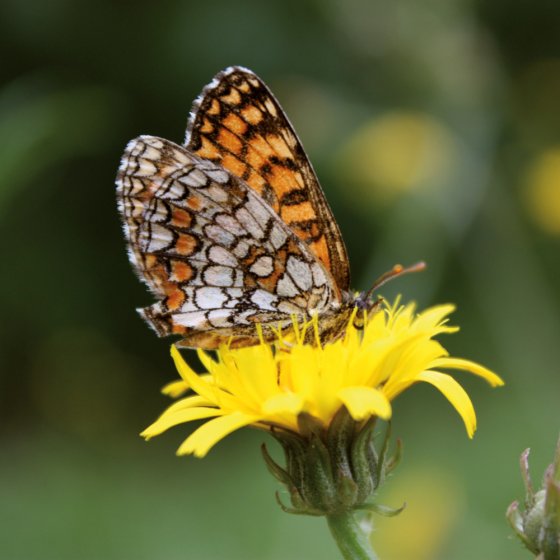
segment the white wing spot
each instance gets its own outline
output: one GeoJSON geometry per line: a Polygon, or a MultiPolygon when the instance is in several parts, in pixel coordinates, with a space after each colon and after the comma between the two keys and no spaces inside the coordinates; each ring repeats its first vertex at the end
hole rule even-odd
{"type": "Polygon", "coordinates": [[[221,289],[217,287],[201,287],[196,290],[195,297],[196,305],[202,309],[215,309],[223,307],[224,302],[227,300],[227,297],[221,289]]]}
{"type": "Polygon", "coordinates": [[[252,215],[254,219],[263,229],[266,228],[268,222],[271,218],[270,214],[266,207],[260,201],[256,196],[249,196],[248,200],[245,207],[252,215]]]}
{"type": "Polygon", "coordinates": [[[277,283],[276,291],[279,296],[288,298],[293,297],[299,294],[299,291],[293,282],[287,274],[284,274],[277,283]]]}
{"type": "Polygon", "coordinates": [[[215,263],[232,267],[237,267],[238,263],[237,259],[231,254],[231,252],[220,246],[214,245],[209,249],[209,253],[208,255],[210,260],[215,263]]]}
{"type": "Polygon", "coordinates": [[[203,328],[207,326],[208,322],[206,318],[206,313],[202,311],[194,311],[190,312],[178,313],[173,314],[173,323],[182,326],[194,328],[203,328]]]}
{"type": "Polygon", "coordinates": [[[143,157],[150,160],[154,161],[155,160],[159,160],[161,157],[161,150],[152,146],[147,145],[143,153],[143,157]]]}
{"type": "Polygon", "coordinates": [[[207,179],[205,175],[199,170],[194,168],[186,174],[181,177],[177,180],[184,184],[191,187],[200,187],[206,185],[207,179]]]}
{"type": "Polygon", "coordinates": [[[218,226],[210,224],[204,228],[204,232],[207,237],[211,240],[221,245],[229,247],[235,240],[235,236],[226,231],[222,228],[218,226]]]}
{"type": "Polygon", "coordinates": [[[322,267],[319,263],[313,263],[311,267],[312,271],[313,279],[313,284],[316,286],[321,286],[327,283],[327,280],[324,269],[322,267]]]}
{"type": "Polygon", "coordinates": [[[246,208],[243,207],[236,211],[236,216],[238,220],[247,231],[256,239],[261,239],[264,235],[264,231],[257,221],[255,219],[248,211],[246,208]]]}
{"type": "Polygon", "coordinates": [[[144,135],[135,140],[130,141],[127,147],[129,150],[133,147],[137,150],[137,154],[142,152],[145,149],[149,147],[154,147],[161,150],[164,146],[164,142],[159,138],[148,135],[144,135]]]}
{"type": "Polygon", "coordinates": [[[165,184],[158,188],[156,195],[163,199],[180,200],[185,197],[185,187],[176,180],[172,180],[169,184],[165,184]]]}
{"type": "Polygon", "coordinates": [[[300,314],[306,311],[292,302],[286,300],[282,300],[278,305],[278,311],[279,311],[288,315],[293,314],[300,314]]]}
{"type": "Polygon", "coordinates": [[[293,256],[289,256],[286,269],[300,289],[304,291],[309,291],[312,286],[312,273],[309,264],[293,256]]]}
{"type": "MultiPolygon", "coordinates": [[[[187,312],[198,311],[199,309],[198,305],[190,298],[188,297],[189,295],[188,290],[185,290],[185,291],[187,295],[187,299],[186,300],[181,307],[181,311],[185,313],[187,312]]],[[[191,297],[192,295],[192,290],[190,290],[191,292],[191,297]]]]}
{"type": "Polygon", "coordinates": [[[153,252],[161,250],[169,246],[173,240],[172,232],[168,229],[156,223],[154,223],[149,225],[149,230],[145,229],[144,228],[140,235],[140,242],[147,242],[146,252],[153,252]]]}
{"type": "Polygon", "coordinates": [[[207,316],[208,320],[214,328],[227,327],[232,326],[230,319],[232,316],[232,312],[228,310],[222,309],[216,309],[208,312],[207,316]]]}
{"type": "Polygon", "coordinates": [[[142,181],[136,178],[130,178],[129,189],[130,189],[128,193],[126,194],[129,196],[134,196],[143,191],[144,189],[144,185],[142,181]]]}
{"type": "Polygon", "coordinates": [[[154,222],[165,222],[168,218],[168,214],[167,209],[164,203],[160,199],[154,198],[149,208],[149,221],[154,222]]]}
{"type": "Polygon", "coordinates": [[[235,235],[239,236],[245,234],[246,232],[240,225],[236,219],[232,216],[227,214],[218,214],[215,219],[216,223],[235,235]]]}
{"type": "Polygon", "coordinates": [[[185,153],[181,152],[182,151],[175,150],[174,153],[174,158],[180,166],[185,166],[193,163],[192,159],[188,157],[185,153]]]}
{"type": "Polygon", "coordinates": [[[146,177],[155,175],[157,173],[157,169],[155,165],[150,161],[145,159],[141,159],[139,164],[135,172],[135,176],[142,176],[146,177]]]}
{"type": "MultiPolygon", "coordinates": [[[[243,297],[244,290],[241,288],[229,288],[225,290],[229,299],[224,303],[223,308],[233,308],[239,304],[239,298],[243,297]]],[[[242,286],[242,281],[241,284],[242,286]]]]}
{"type": "Polygon", "coordinates": [[[236,267],[235,271],[235,275],[234,286],[243,286],[244,284],[244,275],[242,270],[236,267]]]}
{"type": "Polygon", "coordinates": [[[208,266],[204,271],[203,276],[204,284],[208,286],[229,287],[233,286],[233,269],[229,267],[218,265],[208,266]]]}
{"type": "Polygon", "coordinates": [[[273,294],[267,291],[261,289],[257,289],[251,296],[251,301],[260,309],[276,311],[276,307],[272,305],[277,302],[277,297],[273,294]]]}
{"type": "Polygon", "coordinates": [[[228,182],[229,176],[226,171],[221,169],[216,168],[207,171],[206,173],[209,178],[214,181],[218,183],[223,184],[228,182]]]}
{"type": "Polygon", "coordinates": [[[261,277],[266,277],[270,275],[274,270],[273,265],[273,260],[271,256],[266,255],[258,258],[249,269],[254,275],[261,277]]]}
{"type": "Polygon", "coordinates": [[[278,224],[274,224],[271,231],[270,236],[270,240],[274,248],[274,249],[278,249],[283,246],[287,238],[287,234],[282,227],[281,228],[278,224]]]}
{"type": "Polygon", "coordinates": [[[228,201],[228,195],[226,191],[219,185],[214,183],[210,185],[210,186],[205,192],[209,198],[218,203],[224,203],[228,201]]]}
{"type": "MultiPolygon", "coordinates": [[[[142,202],[137,199],[133,198],[129,199],[128,198],[123,200],[122,204],[122,208],[126,213],[127,216],[131,216],[135,218],[139,218],[143,216],[145,208],[145,206],[142,202]]],[[[136,226],[133,227],[136,229],[136,226]]]]}
{"type": "Polygon", "coordinates": [[[249,245],[246,241],[242,240],[236,244],[232,251],[236,257],[241,258],[243,258],[248,254],[250,246],[249,245]]]}

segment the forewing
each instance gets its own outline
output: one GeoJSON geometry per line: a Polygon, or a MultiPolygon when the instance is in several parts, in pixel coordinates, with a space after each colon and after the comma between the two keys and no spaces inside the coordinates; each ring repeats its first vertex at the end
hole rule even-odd
{"type": "MultiPolygon", "coordinates": [[[[140,312],[160,335],[183,334],[186,345],[212,347],[203,341],[207,339],[215,342],[221,334],[256,338],[255,323],[276,323],[289,318],[291,314],[305,315],[328,308],[331,303],[338,302],[338,294],[330,276],[302,241],[286,226],[263,200],[241,180],[220,166],[192,154],[187,150],[166,140],[149,136],[143,136],[130,142],[123,157],[117,181],[119,206],[129,247],[130,260],[140,276],[161,300],[140,312]]],[[[264,331],[273,334],[268,326],[264,331]]]]}
{"type": "Polygon", "coordinates": [[[252,71],[239,67],[230,67],[216,76],[194,103],[187,128],[186,145],[189,151],[219,164],[241,179],[260,195],[321,262],[333,277],[339,291],[347,291],[349,287],[349,266],[345,246],[338,227],[310,163],[294,130],[280,105],[265,84],[252,71]]]}

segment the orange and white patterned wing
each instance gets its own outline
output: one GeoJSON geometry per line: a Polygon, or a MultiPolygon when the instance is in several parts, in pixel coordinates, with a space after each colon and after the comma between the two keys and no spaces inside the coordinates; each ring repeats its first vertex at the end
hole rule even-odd
{"type": "Polygon", "coordinates": [[[298,237],[309,246],[310,251],[318,258],[333,277],[340,294],[349,289],[349,266],[345,246],[338,227],[309,161],[297,136],[283,110],[266,85],[252,71],[239,67],[230,67],[217,75],[194,103],[187,128],[186,145],[189,151],[218,164],[243,181],[263,198],[298,237]]]}
{"type": "Polygon", "coordinates": [[[274,338],[273,328],[281,322],[288,323],[292,314],[303,316],[322,311],[339,302],[338,291],[330,276],[307,247],[263,200],[240,179],[219,165],[200,158],[170,141],[143,135],[129,143],[122,160],[117,180],[117,194],[131,261],[140,276],[161,300],[140,312],[159,335],[178,334],[184,336],[181,345],[214,348],[234,335],[233,346],[254,344],[258,342],[255,323],[262,324],[265,338],[274,338]]]}

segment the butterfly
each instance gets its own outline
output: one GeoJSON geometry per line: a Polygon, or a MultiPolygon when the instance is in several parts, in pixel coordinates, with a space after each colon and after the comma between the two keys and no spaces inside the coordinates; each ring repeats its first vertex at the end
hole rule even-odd
{"type": "Polygon", "coordinates": [[[359,294],[350,291],[349,261],[342,236],[304,149],[286,115],[265,83],[248,69],[235,66],[218,73],[193,104],[183,147],[163,138],[145,135],[128,142],[117,176],[117,197],[131,264],[159,301],[138,311],[159,336],[181,335],[178,346],[214,349],[225,343],[235,348],[275,339],[279,328],[290,328],[294,320],[305,320],[317,314],[321,342],[335,339],[343,332],[356,306],[370,314],[377,304],[371,293],[382,283],[395,276],[422,268],[423,263],[404,269],[398,265],[380,278],[369,291],[359,294]]]}

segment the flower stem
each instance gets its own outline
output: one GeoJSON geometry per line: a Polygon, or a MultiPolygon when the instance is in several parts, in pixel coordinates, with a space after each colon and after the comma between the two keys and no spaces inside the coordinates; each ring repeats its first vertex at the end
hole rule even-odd
{"type": "Polygon", "coordinates": [[[345,560],[377,560],[377,557],[372,548],[367,534],[361,528],[351,512],[327,516],[327,521],[331,532],[345,560]]]}

